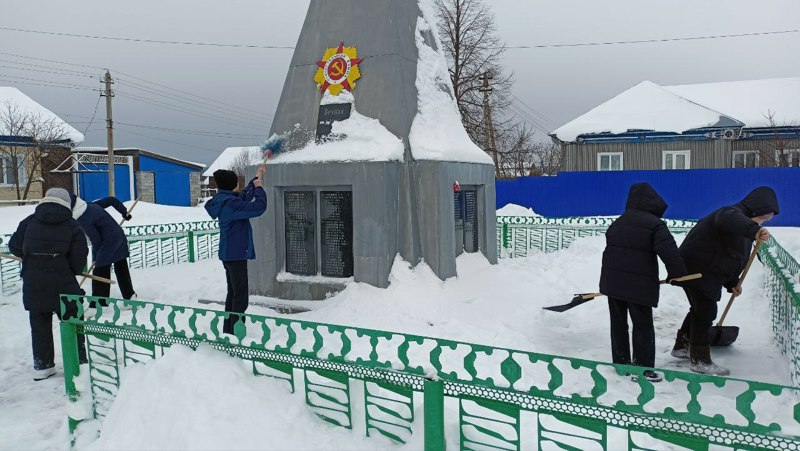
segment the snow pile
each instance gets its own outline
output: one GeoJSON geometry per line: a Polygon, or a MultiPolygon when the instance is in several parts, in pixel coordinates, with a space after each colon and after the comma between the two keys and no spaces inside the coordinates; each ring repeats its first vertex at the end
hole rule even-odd
{"type": "Polygon", "coordinates": [[[413,156],[417,160],[430,160],[493,164],[492,159],[482,150],[472,142],[463,127],[453,94],[453,89],[445,58],[435,49],[442,48],[436,35],[436,18],[431,0],[420,0],[419,4],[424,16],[417,19],[416,40],[418,54],[416,86],[418,93],[418,112],[414,119],[409,135],[409,141],[413,156]]]}
{"type": "Polygon", "coordinates": [[[259,146],[252,146],[248,147],[227,147],[208,168],[204,171],[203,176],[206,177],[211,177],[216,170],[221,169],[230,170],[237,157],[244,152],[248,153],[250,165],[255,165],[263,162],[263,153],[259,146]]]}
{"type": "Polygon", "coordinates": [[[541,215],[537,214],[533,209],[518,205],[514,204],[508,204],[503,207],[497,210],[496,211],[496,216],[509,216],[532,217],[541,217],[541,215]]]}
{"type": "Polygon", "coordinates": [[[692,129],[715,126],[723,122],[732,126],[742,125],[735,120],[711,109],[685,99],[649,81],[644,81],[620,94],[552,132],[560,140],[566,142],[574,142],[579,135],[588,134],[613,133],[617,134],[637,130],[672,132],[680,133],[692,129]]]}
{"type": "Polygon", "coordinates": [[[345,135],[344,139],[332,139],[318,143],[312,141],[303,148],[289,152],[279,153],[270,160],[270,164],[304,163],[336,161],[340,162],[357,161],[402,161],[404,154],[404,145],[402,140],[391,133],[376,119],[370,118],[360,114],[353,107],[350,117],[343,121],[333,122],[332,129],[332,135],[345,135]]]}
{"type": "MultiPolygon", "coordinates": [[[[305,403],[303,396],[290,393],[285,382],[253,374],[252,365],[207,346],[201,346],[195,351],[180,345],[174,345],[160,358],[146,363],[127,367],[123,372],[120,390],[104,423],[100,438],[82,449],[93,450],[158,450],[179,449],[206,450],[308,450],[341,448],[344,443],[348,450],[403,449],[379,438],[367,438],[359,432],[336,427],[319,419],[305,403]]],[[[421,433],[414,436],[419,442],[413,448],[421,448],[421,433]]]]}
{"type": "MultiPolygon", "coordinates": [[[[0,108],[6,108],[6,103],[18,109],[20,114],[26,115],[30,114],[42,121],[49,121],[60,126],[68,139],[75,144],[80,144],[84,139],[84,135],[80,132],[71,126],[54,113],[41,105],[14,87],[0,87],[0,108]]],[[[9,131],[5,129],[4,125],[0,124],[0,135],[10,135],[9,131]]]]}
{"type": "Polygon", "coordinates": [[[697,103],[730,116],[743,123],[750,128],[772,126],[767,116],[769,112],[775,113],[773,119],[776,126],[800,126],[800,103],[796,101],[800,96],[800,77],[786,78],[740,81],[670,86],[664,86],[665,89],[693,102],[697,103]]]}

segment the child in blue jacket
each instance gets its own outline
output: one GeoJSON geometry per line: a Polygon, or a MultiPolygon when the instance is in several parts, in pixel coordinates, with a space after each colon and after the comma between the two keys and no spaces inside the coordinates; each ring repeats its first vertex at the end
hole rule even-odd
{"type": "MultiPolygon", "coordinates": [[[[219,257],[225,269],[227,284],[227,293],[225,307],[225,312],[244,313],[248,306],[249,296],[247,261],[255,259],[255,255],[252,231],[249,219],[260,216],[266,211],[267,205],[266,194],[262,187],[262,177],[264,173],[263,165],[258,171],[257,176],[241,191],[237,175],[231,170],[218,170],[213,174],[218,190],[217,194],[204,206],[212,218],[218,220],[220,229],[219,257]]],[[[234,323],[238,322],[238,316],[233,316],[224,322],[223,333],[233,334],[234,323]]]]}

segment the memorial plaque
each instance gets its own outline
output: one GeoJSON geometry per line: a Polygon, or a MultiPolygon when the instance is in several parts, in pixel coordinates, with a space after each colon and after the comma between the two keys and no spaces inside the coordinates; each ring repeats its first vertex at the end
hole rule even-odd
{"type": "Polygon", "coordinates": [[[468,190],[463,192],[464,196],[463,202],[464,222],[464,248],[465,252],[478,252],[478,223],[477,200],[477,192],[474,190],[468,190]]]}
{"type": "Polygon", "coordinates": [[[353,276],[353,225],[352,202],[352,192],[346,191],[321,191],[320,196],[321,238],[321,272],[323,276],[346,278],[353,276]]]}
{"type": "Polygon", "coordinates": [[[286,271],[293,274],[304,275],[316,275],[317,271],[316,258],[316,210],[315,191],[286,191],[284,195],[285,237],[286,271]]]}
{"type": "Polygon", "coordinates": [[[333,122],[346,120],[350,117],[352,105],[348,103],[345,104],[336,104],[320,105],[319,109],[316,132],[316,139],[319,141],[330,135],[332,130],[333,122]]]}

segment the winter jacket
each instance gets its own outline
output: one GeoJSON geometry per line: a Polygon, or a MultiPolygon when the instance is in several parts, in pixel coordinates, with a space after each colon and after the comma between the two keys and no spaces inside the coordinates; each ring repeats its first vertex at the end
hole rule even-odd
{"type": "Polygon", "coordinates": [[[116,262],[126,259],[129,255],[128,242],[123,230],[118,223],[105,209],[111,206],[124,217],[127,215],[127,210],[120,200],[114,197],[108,197],[89,203],[79,198],[74,198],[73,217],[77,220],[92,244],[93,261],[96,267],[104,267],[109,266],[116,262]]]}
{"type": "Polygon", "coordinates": [[[9,249],[15,255],[22,258],[23,302],[25,309],[31,311],[58,312],[61,294],[83,294],[75,276],[81,273],[87,262],[88,249],[85,236],[78,222],[72,218],[72,214],[67,203],[58,199],[45,197],[36,208],[34,213],[21,222],[9,242],[9,249]]]}
{"type": "Polygon", "coordinates": [[[256,188],[251,181],[242,193],[226,190],[221,190],[210,200],[206,203],[205,207],[210,216],[219,221],[220,232],[219,257],[221,261],[255,260],[255,254],[252,231],[249,219],[260,216],[266,211],[267,205],[266,192],[260,187],[256,188]]]}
{"type": "Polygon", "coordinates": [[[606,233],[607,245],[603,255],[600,284],[600,291],[607,296],[646,306],[658,307],[660,286],[657,256],[665,263],[669,278],[681,277],[687,274],[686,268],[679,254],[677,246],[665,223],[660,218],[667,209],[667,204],[648,183],[639,183],[631,186],[625,212],[611,224],[606,233]]]}
{"type": "Polygon", "coordinates": [[[724,285],[729,291],[738,284],[738,278],[750,255],[755,237],[761,227],[750,218],[770,213],[779,214],[778,200],[774,191],[767,187],[761,187],[754,190],[737,204],[720,208],[699,221],[689,233],[679,249],[690,273],[699,272],[703,274],[703,278],[689,284],[712,300],[719,301],[721,296],[721,289],[724,285]]]}

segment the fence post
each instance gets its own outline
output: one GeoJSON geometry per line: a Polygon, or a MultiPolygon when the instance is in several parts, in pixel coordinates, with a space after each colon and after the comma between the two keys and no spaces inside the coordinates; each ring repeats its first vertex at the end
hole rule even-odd
{"type": "Polygon", "coordinates": [[[509,246],[508,241],[509,243],[508,234],[508,224],[504,222],[502,225],[502,246],[504,250],[508,249],[509,246]]]}
{"type": "Polygon", "coordinates": [[[193,264],[196,260],[195,251],[195,239],[194,232],[189,230],[188,235],[188,254],[189,262],[193,264]]]}
{"type": "Polygon", "coordinates": [[[425,451],[445,451],[444,419],[444,386],[442,381],[436,380],[426,380],[424,383],[423,395],[424,403],[424,447],[425,451]]]}
{"type": "MultiPolygon", "coordinates": [[[[75,388],[74,378],[79,375],[80,369],[78,342],[77,325],[65,322],[60,322],[60,329],[65,385],[66,392],[69,402],[76,402],[80,392],[75,388]]],[[[68,417],[68,423],[70,438],[74,446],[74,434],[80,420],[68,417]]]]}

